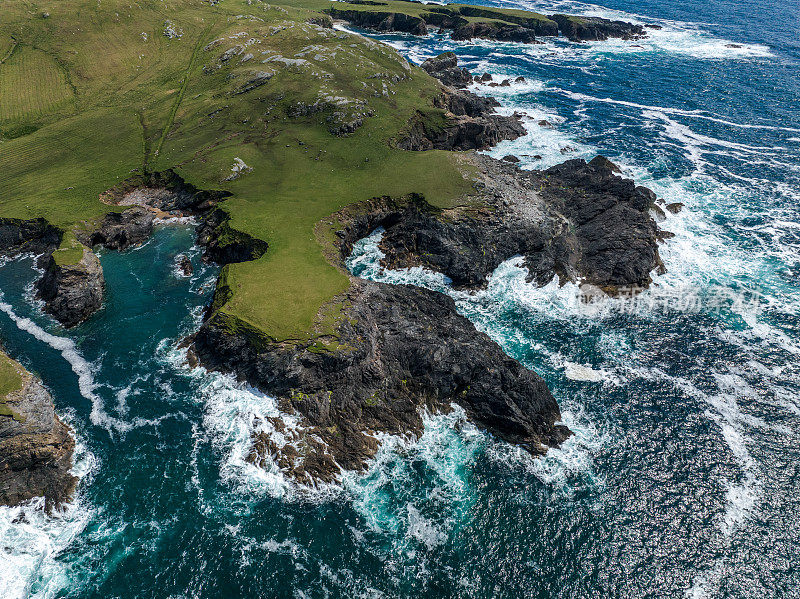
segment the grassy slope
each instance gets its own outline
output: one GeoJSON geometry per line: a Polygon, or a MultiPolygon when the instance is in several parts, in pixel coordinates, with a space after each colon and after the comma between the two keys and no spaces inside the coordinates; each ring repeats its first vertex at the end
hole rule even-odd
{"type": "MultiPolygon", "coordinates": [[[[307,24],[307,19],[330,4],[324,0],[284,0],[284,6],[228,0],[214,6],[195,0],[103,0],[62,0],[36,3],[6,0],[0,22],[0,57],[10,54],[0,66],[0,107],[13,106],[0,112],[0,216],[28,218],[41,215],[65,230],[111,210],[97,199],[100,193],[146,167],[153,171],[173,167],[198,187],[230,190],[235,195],[223,205],[232,215],[232,226],[269,242],[270,248],[261,260],[228,266],[227,278],[234,294],[222,310],[275,339],[297,339],[331,331],[314,327],[321,307],[348,286],[347,277],[326,261],[313,229],[318,221],[347,204],[377,196],[422,192],[431,203],[450,206],[469,189],[453,154],[442,152],[413,153],[393,149],[390,144],[418,108],[440,116],[429,104],[439,85],[419,68],[410,69],[393,51],[370,40],[307,24]],[[335,137],[327,129],[366,109],[372,113],[351,137],[335,137]],[[310,105],[321,98],[344,104],[304,117],[288,117],[286,112],[300,101],[310,105]],[[236,157],[253,169],[234,181],[226,181],[236,157]],[[273,75],[266,84],[239,94],[259,71],[273,75]],[[222,62],[224,51],[245,44],[240,54],[222,62]],[[181,35],[172,39],[164,35],[167,21],[181,35]]],[[[65,247],[64,262],[73,262],[78,253],[65,247]]]]}
{"type": "Polygon", "coordinates": [[[10,416],[18,419],[19,417],[6,405],[5,400],[9,393],[19,390],[22,386],[23,380],[20,371],[21,367],[4,353],[0,350],[0,416],[10,416]]]}

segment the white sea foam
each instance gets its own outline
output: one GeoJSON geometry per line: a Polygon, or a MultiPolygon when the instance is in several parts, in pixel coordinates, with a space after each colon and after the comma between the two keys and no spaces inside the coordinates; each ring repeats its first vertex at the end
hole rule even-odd
{"type": "MultiPolygon", "coordinates": [[[[45,512],[43,498],[35,498],[21,505],[13,507],[0,506],[0,596],[4,599],[40,599],[53,597],[70,585],[69,571],[67,566],[58,560],[59,553],[66,549],[83,530],[94,514],[94,509],[81,494],[79,489],[75,499],[50,515],[45,512]]],[[[96,469],[96,459],[79,439],[76,439],[75,462],[72,473],[82,481],[96,469]]]]}
{"type": "Polygon", "coordinates": [[[115,431],[124,433],[135,427],[144,426],[156,426],[161,419],[152,420],[137,418],[130,422],[111,416],[105,411],[103,399],[96,392],[96,387],[92,365],[80,354],[74,341],[66,337],[57,336],[49,333],[30,319],[17,315],[10,304],[4,302],[0,292],[0,311],[4,312],[16,325],[19,329],[28,333],[41,342],[60,352],[62,356],[70,365],[77,378],[78,387],[82,396],[90,401],[92,408],[89,416],[92,424],[103,427],[111,433],[115,431]]]}
{"type": "Polygon", "coordinates": [[[20,330],[27,332],[35,338],[61,353],[63,357],[70,365],[73,371],[78,378],[78,384],[81,395],[90,401],[92,406],[90,417],[93,424],[106,427],[109,431],[115,430],[125,431],[130,429],[131,425],[110,416],[105,412],[102,399],[95,392],[95,384],[91,365],[84,359],[71,339],[50,334],[28,318],[18,316],[14,311],[11,305],[3,301],[0,293],[0,310],[7,314],[20,330]]]}

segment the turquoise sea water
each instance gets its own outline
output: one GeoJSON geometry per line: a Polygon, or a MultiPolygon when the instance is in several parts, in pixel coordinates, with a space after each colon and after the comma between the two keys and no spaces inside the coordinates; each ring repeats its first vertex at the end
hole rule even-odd
{"type": "Polygon", "coordinates": [[[461,311],[513,356],[545,377],[576,437],[537,461],[471,427],[459,412],[426,418],[426,432],[418,442],[388,439],[366,475],[348,475],[342,484],[310,492],[294,488],[275,470],[257,470],[245,462],[250,432],[278,411],[272,399],[227,378],[184,367],[175,342],[197,327],[217,270],[201,263],[188,226],[163,227],[142,249],[101,255],[109,290],[106,307],[86,324],[67,333],[42,316],[30,290],[36,276],[31,259],[0,265],[0,332],[9,352],[42,377],[78,437],[79,496],[63,515],[47,518],[36,505],[0,510],[0,596],[4,597],[731,597],[796,597],[800,586],[800,316],[800,77],[800,11],[794,3],[606,0],[603,6],[573,3],[501,3],[510,6],[617,17],[662,25],[648,40],[577,45],[553,40],[534,46],[483,42],[455,44],[445,37],[378,36],[415,61],[453,48],[472,71],[527,78],[525,84],[476,90],[497,95],[505,109],[528,113],[530,136],[500,145],[492,155],[517,154],[530,169],[603,152],[668,202],[681,201],[686,208],[661,224],[676,235],[661,251],[668,270],[636,304],[616,301],[588,308],[576,303],[574,286],[532,288],[514,259],[499,267],[486,290],[472,295],[451,291],[441,276],[419,270],[385,273],[378,268],[377,232],[357,245],[349,266],[362,277],[424,285],[453,295],[461,311]],[[173,257],[188,250],[196,267],[191,280],[176,274],[173,257]],[[750,292],[741,304],[729,292],[750,292]]]}

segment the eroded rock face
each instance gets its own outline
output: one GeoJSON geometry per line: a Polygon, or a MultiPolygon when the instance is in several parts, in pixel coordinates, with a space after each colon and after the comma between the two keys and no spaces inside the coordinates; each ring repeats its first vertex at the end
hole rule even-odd
{"type": "Polygon", "coordinates": [[[648,212],[656,198],[652,192],[619,175],[617,167],[601,156],[588,163],[582,160],[572,160],[542,172],[525,172],[508,163],[481,156],[473,156],[475,163],[482,175],[479,192],[482,208],[438,211],[419,202],[409,204],[402,215],[393,217],[395,224],[388,227],[382,241],[386,265],[393,268],[422,265],[448,275],[456,287],[479,287],[503,261],[517,255],[523,255],[532,281],[544,285],[556,275],[562,280],[590,283],[611,292],[620,288],[646,286],[650,281],[650,273],[662,265],[658,253],[659,230],[648,212]]]}
{"type": "Polygon", "coordinates": [[[403,13],[376,11],[344,10],[331,8],[326,11],[333,17],[345,20],[359,27],[387,32],[392,31],[403,32],[421,36],[427,35],[428,31],[426,22],[421,18],[403,13]]]}
{"type": "Polygon", "coordinates": [[[446,123],[435,123],[421,113],[412,118],[406,131],[397,143],[398,148],[415,151],[437,149],[458,151],[488,149],[501,141],[515,139],[527,133],[517,115],[508,116],[495,114],[495,108],[500,104],[493,98],[481,97],[468,91],[447,86],[454,80],[458,86],[465,85],[473,78],[466,69],[460,69],[455,54],[448,52],[423,62],[423,67],[435,77],[439,78],[446,86],[442,94],[434,102],[435,106],[447,111],[446,123]]]}
{"type": "Polygon", "coordinates": [[[476,38],[481,38],[499,41],[523,43],[537,43],[535,32],[534,30],[519,25],[495,23],[491,22],[469,22],[454,29],[451,35],[452,39],[458,41],[464,41],[476,38]]]}
{"type": "Polygon", "coordinates": [[[84,249],[82,258],[76,264],[59,265],[51,254],[45,258],[45,273],[37,283],[38,296],[45,302],[45,310],[67,328],[74,326],[83,322],[102,306],[103,292],[105,283],[100,262],[96,255],[89,249],[84,249]]]}
{"type": "Polygon", "coordinates": [[[298,442],[307,448],[302,456],[291,448],[282,448],[266,435],[256,435],[251,459],[256,462],[270,454],[299,480],[333,480],[344,469],[360,471],[379,446],[370,433],[379,431],[397,434],[419,434],[422,430],[421,409],[448,410],[451,402],[459,403],[476,423],[504,439],[522,445],[534,454],[542,454],[548,446],[557,446],[570,434],[566,427],[555,424],[561,419],[558,405],[541,378],[504,354],[500,347],[456,312],[454,301],[445,295],[418,288],[354,280],[344,300],[345,312],[338,341],[332,349],[322,351],[311,345],[269,344],[258,347],[242,333],[231,333],[222,315],[212,316],[202,327],[194,341],[195,351],[205,365],[230,371],[282,400],[285,409],[301,414],[306,431],[298,442]]]}
{"type": "Polygon", "coordinates": [[[458,60],[454,52],[446,52],[436,57],[426,59],[420,66],[424,70],[434,77],[438,79],[445,85],[456,88],[463,88],[472,83],[473,77],[467,69],[458,67],[458,60]]]}
{"type": "Polygon", "coordinates": [[[216,209],[205,217],[197,227],[197,243],[205,248],[205,257],[219,264],[226,264],[254,260],[262,256],[268,249],[268,243],[230,227],[229,223],[230,217],[224,210],[216,209]]]}
{"type": "Polygon", "coordinates": [[[116,250],[124,250],[130,247],[141,245],[152,235],[155,216],[154,212],[142,206],[135,206],[120,213],[113,212],[106,215],[96,230],[89,232],[79,232],[77,235],[80,241],[89,247],[101,245],[107,249],[116,250]]]}
{"type": "Polygon", "coordinates": [[[55,248],[60,244],[62,237],[61,231],[49,224],[45,219],[41,218],[27,220],[21,219],[0,218],[0,255],[11,255],[28,252],[39,254],[55,248]]]}
{"type": "Polygon", "coordinates": [[[558,23],[560,33],[572,41],[603,41],[611,38],[636,39],[647,36],[643,26],[622,21],[610,20],[598,17],[573,17],[562,14],[549,15],[550,19],[558,23]]]}
{"type": "Polygon", "coordinates": [[[45,496],[47,509],[69,500],[78,481],[71,473],[73,452],[75,444],[70,429],[56,416],[51,396],[38,380],[20,367],[23,377],[23,388],[9,394],[3,401],[7,409],[0,416],[0,505],[15,505],[37,496],[45,496]]]}

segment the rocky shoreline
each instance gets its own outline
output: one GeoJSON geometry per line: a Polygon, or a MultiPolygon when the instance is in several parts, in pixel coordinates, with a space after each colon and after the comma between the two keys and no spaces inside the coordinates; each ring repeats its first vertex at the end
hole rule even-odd
{"type": "Polygon", "coordinates": [[[78,479],[71,473],[75,443],[70,430],[56,415],[52,398],[39,380],[0,351],[0,360],[4,360],[19,372],[21,387],[0,398],[0,444],[0,505],[16,505],[35,497],[44,497],[46,510],[50,511],[71,498],[78,479]]]}
{"type": "MultiPolygon", "coordinates": [[[[557,402],[540,376],[505,355],[499,346],[458,313],[450,297],[414,287],[385,285],[351,277],[348,290],[324,308],[337,311],[336,332],[301,341],[275,341],[222,310],[230,294],[223,269],[203,324],[191,341],[190,356],[209,368],[229,372],[277,398],[285,412],[299,415],[303,429],[274,435],[255,431],[249,460],[258,465],[272,459],[287,473],[305,484],[336,480],[344,470],[361,470],[378,449],[377,433],[420,435],[423,409],[441,413],[457,403],[481,428],[538,456],[559,445],[572,433],[562,424],[557,402]]],[[[464,167],[476,173],[474,190],[453,210],[439,210],[417,195],[400,198],[382,197],[349,206],[324,221],[334,231],[332,246],[325,248],[329,261],[342,271],[355,242],[380,226],[387,229],[381,244],[387,268],[421,265],[447,275],[458,288],[480,288],[498,265],[516,255],[523,256],[533,284],[545,284],[553,279],[579,282],[612,294],[626,286],[647,287],[652,271],[662,267],[657,244],[663,236],[650,213],[659,211],[654,193],[620,176],[618,167],[600,155],[591,161],[572,160],[543,171],[522,171],[511,163],[472,153],[463,155],[464,167]]],[[[83,256],[74,264],[61,264],[52,256],[63,240],[61,232],[42,221],[0,221],[0,238],[4,252],[42,251],[45,274],[37,286],[49,312],[67,327],[83,321],[102,304],[102,270],[91,246],[125,249],[148,239],[157,216],[196,216],[197,243],[205,248],[205,258],[224,264],[256,259],[268,251],[267,243],[231,228],[227,212],[219,204],[229,193],[195,189],[172,171],[135,176],[101,197],[109,205],[130,206],[76,232],[83,256]]],[[[413,118],[396,144],[409,151],[482,149],[525,134],[518,115],[495,115],[496,101],[462,89],[473,79],[451,52],[427,61],[422,67],[444,84],[434,106],[445,109],[445,123],[435,127],[422,118],[413,118]]]]}
{"type": "MultiPolygon", "coordinates": [[[[530,13],[526,16],[486,7],[462,5],[426,5],[421,11],[405,10],[401,2],[389,2],[358,0],[344,0],[339,3],[350,8],[330,8],[326,11],[334,18],[345,21],[355,26],[382,32],[400,32],[420,36],[428,35],[430,27],[441,32],[449,30],[454,41],[465,41],[478,38],[504,42],[539,43],[538,37],[556,37],[560,35],[573,42],[602,41],[612,38],[631,40],[640,39],[647,36],[644,26],[623,21],[602,18],[561,14],[541,15],[530,13]]],[[[405,0],[412,5],[421,3],[405,0]]]]}

